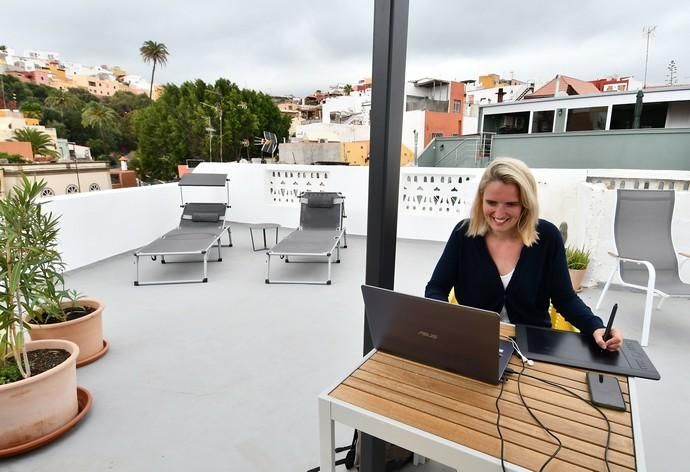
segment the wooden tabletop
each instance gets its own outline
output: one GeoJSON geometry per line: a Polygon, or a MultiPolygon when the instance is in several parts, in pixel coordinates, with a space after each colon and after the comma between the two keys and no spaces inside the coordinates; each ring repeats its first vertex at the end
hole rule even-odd
{"type": "MultiPolygon", "coordinates": [[[[383,353],[377,352],[331,392],[329,396],[496,457],[500,457],[500,441],[496,426],[497,415],[496,402],[501,386],[488,384],[383,353]]],[[[606,466],[603,460],[607,434],[606,422],[593,407],[557,388],[522,375],[520,385],[524,400],[543,424],[562,440],[563,448],[545,469],[551,471],[571,470],[606,471],[606,466]]],[[[499,402],[501,432],[504,439],[504,457],[506,461],[537,471],[557,447],[557,443],[534,420],[521,402],[516,375],[511,375],[504,385],[504,391],[499,402]]],[[[628,384],[626,376],[617,376],[626,404],[626,412],[601,408],[611,423],[612,431],[608,455],[610,471],[636,470],[628,384]]],[[[585,370],[538,362],[532,367],[527,367],[523,373],[561,384],[589,400],[585,370]]],[[[510,365],[513,370],[521,371],[522,363],[514,356],[510,365]]]]}

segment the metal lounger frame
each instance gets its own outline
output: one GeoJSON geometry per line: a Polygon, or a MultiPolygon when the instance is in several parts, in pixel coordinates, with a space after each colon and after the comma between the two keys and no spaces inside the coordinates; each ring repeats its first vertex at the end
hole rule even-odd
{"type": "Polygon", "coordinates": [[[335,262],[340,263],[340,256],[341,240],[346,245],[345,229],[343,224],[344,212],[344,197],[336,192],[306,192],[300,197],[301,207],[299,228],[293,232],[271,249],[267,251],[267,275],[264,283],[309,284],[331,284],[331,266],[334,254],[336,257],[335,262]],[[270,278],[271,256],[278,256],[286,262],[327,262],[327,278],[323,280],[274,280],[270,278]],[[310,210],[309,203],[310,195],[318,199],[331,199],[331,203],[325,219],[321,219],[316,208],[310,210]],[[304,246],[310,246],[310,242],[305,240],[309,234],[320,236],[321,234],[330,239],[318,241],[319,248],[306,250],[304,246]],[[322,259],[317,261],[307,260],[291,261],[290,256],[297,257],[309,257],[322,259]],[[294,244],[291,246],[295,239],[303,241],[297,241],[302,246],[302,250],[295,250],[294,244]]]}
{"type": "MultiPolygon", "coordinates": [[[[266,284],[274,283],[291,284],[320,284],[331,285],[331,265],[333,262],[340,263],[340,243],[345,233],[344,229],[340,229],[337,236],[333,240],[333,244],[328,251],[322,252],[304,252],[276,251],[272,249],[267,251],[267,276],[265,280],[266,284]],[[325,280],[270,280],[271,256],[278,256],[282,259],[284,258],[286,263],[318,263],[327,262],[327,276],[325,280]],[[301,260],[297,261],[288,259],[290,256],[301,257],[314,257],[325,258],[325,261],[319,260],[315,261],[311,260],[301,260]],[[333,259],[334,254],[336,258],[334,262],[333,259]]],[[[291,234],[295,234],[299,231],[305,232],[310,230],[299,230],[291,234]]]]}
{"type": "MultiPolygon", "coordinates": [[[[145,247],[141,250],[134,253],[136,264],[136,279],[133,284],[136,286],[170,284],[199,283],[204,283],[208,282],[207,271],[208,262],[222,262],[221,247],[232,247],[231,227],[225,223],[221,230],[213,239],[209,239],[209,244],[205,249],[192,251],[157,251],[147,252],[145,247]],[[161,257],[161,264],[178,263],[195,263],[199,261],[174,261],[166,260],[164,256],[184,256],[187,255],[201,255],[203,267],[202,277],[199,279],[154,280],[145,282],[140,281],[139,258],[149,256],[154,260],[159,256],[161,257]],[[217,246],[218,256],[217,260],[208,261],[208,257],[213,246],[217,246]],[[229,242],[227,245],[223,245],[221,241],[223,233],[227,231],[229,242]]],[[[165,236],[173,235],[176,230],[169,233],[165,236]]],[[[160,241],[160,239],[153,242],[160,241]]]]}
{"type": "Polygon", "coordinates": [[[228,247],[232,247],[232,238],[229,224],[225,219],[225,212],[229,206],[229,180],[225,174],[187,173],[179,181],[181,206],[183,210],[178,228],[171,231],[134,253],[136,264],[136,278],[134,282],[134,286],[165,284],[198,283],[204,283],[208,281],[207,273],[208,255],[212,247],[216,244],[218,252],[217,262],[222,261],[221,252],[221,240],[223,233],[227,231],[229,240],[228,247]],[[157,280],[146,282],[140,282],[139,257],[148,256],[155,260],[160,256],[162,264],[177,262],[197,262],[195,261],[166,261],[165,256],[182,256],[185,255],[202,255],[203,273],[201,279],[157,280]],[[225,187],[227,200],[223,203],[184,203],[183,187],[225,187]],[[203,242],[201,246],[197,245],[193,250],[164,250],[156,247],[165,245],[162,241],[168,240],[175,241],[175,236],[186,236],[190,239],[203,242]]]}

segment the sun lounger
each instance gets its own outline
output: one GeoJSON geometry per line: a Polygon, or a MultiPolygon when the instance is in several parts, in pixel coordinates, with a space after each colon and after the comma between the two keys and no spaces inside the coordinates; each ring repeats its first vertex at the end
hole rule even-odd
{"type": "Polygon", "coordinates": [[[300,200],[300,223],[299,228],[290,234],[271,249],[267,251],[267,274],[266,283],[294,283],[331,284],[331,265],[335,256],[335,262],[340,262],[340,254],[341,242],[345,242],[345,230],[343,225],[344,211],[344,198],[341,194],[334,192],[308,192],[301,195],[300,200]],[[278,256],[286,262],[326,262],[328,266],[328,272],[326,280],[270,280],[271,256],[278,256]],[[299,257],[298,261],[289,258],[299,257]]]}
{"type": "Polygon", "coordinates": [[[208,282],[207,271],[208,258],[212,248],[216,245],[218,257],[214,261],[222,262],[221,251],[221,238],[226,231],[229,241],[228,246],[232,246],[231,229],[225,219],[226,210],[229,206],[227,201],[223,203],[184,203],[182,192],[182,187],[226,187],[227,197],[227,176],[223,174],[195,174],[191,173],[183,176],[179,183],[181,194],[183,210],[178,227],[167,233],[134,253],[136,260],[136,275],[135,286],[174,283],[181,283],[208,282]],[[201,279],[160,280],[141,282],[139,263],[141,257],[151,257],[155,262],[159,257],[162,264],[174,262],[200,262],[197,260],[168,260],[165,256],[202,256],[203,272],[201,279]]]}

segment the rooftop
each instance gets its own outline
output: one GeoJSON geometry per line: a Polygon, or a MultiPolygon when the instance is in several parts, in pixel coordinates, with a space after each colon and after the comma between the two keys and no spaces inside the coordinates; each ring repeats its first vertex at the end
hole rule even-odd
{"type": "MultiPolygon", "coordinates": [[[[68,286],[105,302],[104,330],[111,349],[103,359],[78,370],[78,382],[94,394],[94,407],[84,421],[67,436],[46,447],[0,463],[7,472],[68,470],[169,471],[185,470],[302,471],[318,465],[317,395],[350,369],[362,356],[363,310],[360,287],[364,280],[366,240],[362,233],[362,210],[367,200],[356,180],[366,177],[366,169],[327,169],[329,186],[347,191],[348,248],[341,251],[342,263],[333,265],[333,285],[265,285],[266,261],[264,251],[252,252],[248,227],[243,223],[233,223],[233,248],[223,248],[223,262],[209,264],[209,283],[134,287],[133,233],[147,241],[165,232],[179,215],[177,185],[167,185],[54,198],[50,208],[63,214],[63,237],[75,240],[61,243],[71,269],[66,276],[68,286]]],[[[663,377],[659,382],[639,380],[638,391],[647,469],[670,471],[686,460],[685,446],[690,416],[686,403],[690,390],[685,374],[690,301],[671,299],[655,312],[648,354],[663,377]]],[[[277,206],[269,195],[280,195],[281,181],[306,185],[303,174],[327,172],[316,166],[225,166],[231,170],[231,219],[246,222],[272,219],[285,225],[279,236],[286,236],[297,212],[286,201],[277,206]]],[[[420,295],[442,250],[447,231],[437,220],[457,221],[459,216],[410,215],[401,198],[395,290],[420,295]],[[422,232],[410,240],[417,225],[439,234],[435,239],[422,232]]],[[[619,304],[617,322],[627,338],[640,339],[644,294],[613,290],[604,305],[619,304]]],[[[198,269],[190,264],[160,264],[142,260],[152,278],[174,278],[198,269]]],[[[326,267],[321,265],[275,263],[275,278],[307,278],[326,267]]],[[[594,266],[590,286],[580,295],[592,307],[600,294],[597,281],[604,268],[594,266]]],[[[548,199],[549,185],[562,190],[563,182],[540,175],[540,194],[548,199]]],[[[401,191],[407,178],[426,182],[424,170],[403,168],[401,191]]],[[[343,446],[351,441],[351,429],[336,425],[336,443],[343,446]]],[[[586,231],[597,239],[605,252],[609,243],[595,226],[586,231]]],[[[425,472],[447,470],[433,463],[405,470],[425,472]]],[[[598,221],[607,215],[584,204],[582,211],[598,221]]],[[[466,170],[435,169],[436,186],[443,171],[453,176],[466,170]]],[[[543,207],[546,214],[561,211],[554,201],[543,207]]],[[[571,228],[574,241],[587,240],[587,235],[577,236],[574,224],[571,228]]],[[[586,201],[582,187],[576,203],[586,201]]],[[[216,168],[205,164],[204,172],[216,168]]]]}

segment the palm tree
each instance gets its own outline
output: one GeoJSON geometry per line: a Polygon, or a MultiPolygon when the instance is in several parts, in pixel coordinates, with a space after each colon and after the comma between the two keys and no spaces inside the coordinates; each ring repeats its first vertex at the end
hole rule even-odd
{"type": "Polygon", "coordinates": [[[90,102],[82,109],[82,125],[86,127],[95,128],[99,130],[102,139],[104,139],[104,128],[117,126],[119,116],[113,109],[98,102],[90,102]]]}
{"type": "Polygon", "coordinates": [[[352,85],[348,83],[348,84],[345,85],[343,89],[344,93],[349,96],[353,90],[353,89],[352,85]]]}
{"type": "Polygon", "coordinates": [[[48,106],[59,110],[61,115],[61,120],[64,121],[64,111],[77,108],[79,104],[79,100],[69,92],[62,90],[55,90],[51,95],[47,97],[44,103],[48,106]]]}
{"type": "Polygon", "coordinates": [[[36,129],[30,128],[21,128],[14,131],[13,137],[12,141],[23,142],[29,142],[32,148],[32,152],[34,156],[38,155],[56,158],[59,156],[49,135],[36,129]]]}
{"type": "Polygon", "coordinates": [[[152,91],[156,66],[157,64],[166,65],[169,53],[165,44],[152,41],[145,41],[140,49],[140,53],[145,63],[151,62],[153,63],[150,88],[149,98],[152,99],[152,91]]]}

